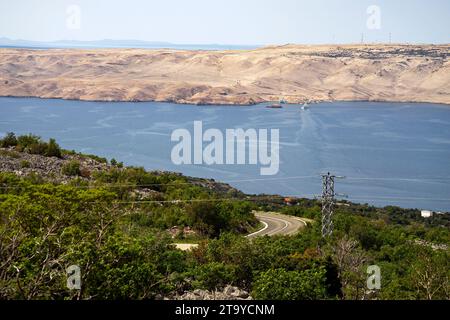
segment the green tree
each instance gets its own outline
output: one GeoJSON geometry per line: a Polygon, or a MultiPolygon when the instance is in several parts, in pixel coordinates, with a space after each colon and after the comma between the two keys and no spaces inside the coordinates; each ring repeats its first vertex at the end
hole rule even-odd
{"type": "Polygon", "coordinates": [[[419,247],[417,250],[417,255],[411,264],[410,268],[409,279],[416,291],[416,298],[429,300],[436,299],[450,299],[450,257],[447,250],[434,250],[428,247],[419,247]]]}
{"type": "Polygon", "coordinates": [[[288,271],[284,269],[271,269],[260,273],[256,278],[253,287],[252,296],[257,299],[272,300],[305,300],[322,299],[326,298],[326,292],[325,277],[326,271],[324,267],[315,268],[303,271],[288,271]]]}
{"type": "Polygon", "coordinates": [[[27,148],[31,147],[33,145],[37,145],[42,143],[40,137],[32,134],[28,134],[26,135],[22,135],[18,137],[17,138],[17,146],[20,152],[21,151],[27,151],[27,148]]]}
{"type": "Polygon", "coordinates": [[[56,157],[61,158],[61,150],[59,146],[56,142],[55,139],[51,138],[48,143],[47,146],[47,148],[45,152],[45,155],[51,157],[56,157]]]}
{"type": "Polygon", "coordinates": [[[207,201],[198,201],[200,202],[195,202],[188,206],[187,213],[190,219],[190,224],[199,232],[204,235],[216,237],[220,234],[220,230],[224,229],[226,222],[223,220],[215,203],[207,201]]]}
{"type": "MultiPolygon", "coordinates": [[[[136,237],[124,231],[122,222],[126,215],[126,211],[113,201],[116,195],[103,189],[81,189],[71,186],[57,186],[50,184],[34,185],[30,181],[20,180],[24,188],[9,191],[5,194],[0,194],[0,289],[0,298],[19,299],[58,299],[69,298],[92,299],[137,299],[154,298],[156,294],[169,292],[174,289],[173,275],[186,272],[185,254],[171,246],[169,236],[161,236],[148,232],[143,236],[136,237]],[[66,288],[66,276],[65,268],[71,265],[77,265],[81,268],[82,284],[82,291],[71,291],[66,288]]],[[[12,175],[0,175],[0,181],[18,184],[12,175]]]]}
{"type": "Polygon", "coordinates": [[[193,286],[196,288],[201,288],[209,290],[213,290],[217,288],[221,288],[228,284],[232,283],[234,279],[234,267],[220,262],[211,262],[199,266],[193,270],[191,274],[194,279],[193,286]]]}
{"type": "Polygon", "coordinates": [[[17,143],[17,139],[14,133],[12,132],[10,132],[6,134],[6,136],[2,139],[0,141],[0,147],[7,148],[12,146],[16,146],[18,142],[17,143]]]}

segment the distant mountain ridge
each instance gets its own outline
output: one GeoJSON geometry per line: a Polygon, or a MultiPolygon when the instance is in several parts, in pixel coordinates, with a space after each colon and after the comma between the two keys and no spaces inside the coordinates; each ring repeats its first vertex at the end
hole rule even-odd
{"type": "Polygon", "coordinates": [[[184,49],[207,50],[245,49],[253,49],[259,46],[243,45],[211,44],[177,44],[168,42],[158,41],[130,40],[122,40],[106,39],[89,41],[71,40],[45,41],[38,41],[18,39],[12,39],[4,37],[0,37],[0,47],[25,48],[40,48],[44,49],[53,48],[128,48],[161,48],[184,49]]]}
{"type": "Polygon", "coordinates": [[[260,48],[253,50],[178,50],[164,48],[160,50],[111,48],[102,50],[92,49],[27,50],[11,48],[0,49],[0,96],[55,98],[98,101],[158,101],[204,105],[208,104],[239,105],[283,100],[289,103],[303,103],[307,101],[373,101],[450,103],[450,45],[342,45],[324,46],[285,45],[260,48]]]}

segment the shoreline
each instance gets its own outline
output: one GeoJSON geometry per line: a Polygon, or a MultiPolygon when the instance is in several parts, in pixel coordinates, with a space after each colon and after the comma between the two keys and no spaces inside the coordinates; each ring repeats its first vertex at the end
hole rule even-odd
{"type": "MultiPolygon", "coordinates": [[[[80,99],[57,97],[26,96],[22,96],[6,95],[7,96],[0,95],[0,98],[27,99],[54,100],[59,100],[79,102],[88,102],[111,103],[161,103],[196,106],[203,107],[213,106],[236,107],[241,107],[256,106],[261,104],[272,103],[277,101],[264,101],[255,103],[247,104],[212,103],[194,103],[170,101],[142,100],[94,100],[80,99]]],[[[316,100],[314,101],[309,100],[296,103],[286,102],[282,105],[299,105],[305,103],[311,105],[323,103],[335,103],[348,102],[352,103],[356,102],[367,103],[391,103],[400,104],[404,103],[413,104],[429,104],[446,106],[450,106],[450,103],[441,102],[419,101],[408,101],[372,100],[316,100]]]]}

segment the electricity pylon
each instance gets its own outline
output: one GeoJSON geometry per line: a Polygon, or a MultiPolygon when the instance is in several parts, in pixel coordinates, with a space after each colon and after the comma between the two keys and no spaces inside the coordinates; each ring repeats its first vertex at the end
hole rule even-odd
{"type": "Polygon", "coordinates": [[[326,174],[322,174],[322,198],[321,196],[322,204],[322,227],[321,229],[322,233],[322,237],[327,237],[331,235],[333,231],[333,222],[332,218],[335,202],[335,197],[336,195],[334,189],[334,182],[335,178],[343,178],[343,177],[331,175],[329,172],[326,174]]]}

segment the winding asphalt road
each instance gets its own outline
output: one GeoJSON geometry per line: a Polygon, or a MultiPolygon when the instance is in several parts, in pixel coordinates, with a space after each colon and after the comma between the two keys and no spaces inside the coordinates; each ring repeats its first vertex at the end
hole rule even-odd
{"type": "Polygon", "coordinates": [[[273,212],[255,212],[256,217],[264,226],[263,228],[257,231],[246,236],[246,237],[251,238],[267,235],[269,236],[278,235],[291,235],[297,233],[301,228],[305,227],[308,221],[305,219],[300,218],[281,214],[273,212]]]}
{"type": "MultiPolygon", "coordinates": [[[[281,214],[273,212],[265,212],[259,211],[254,213],[257,219],[263,224],[263,228],[257,231],[246,236],[248,238],[253,238],[268,235],[268,236],[279,235],[291,235],[297,233],[301,228],[305,227],[310,220],[281,214]]],[[[178,243],[174,245],[181,250],[189,250],[198,246],[198,244],[188,244],[178,243]]]]}

